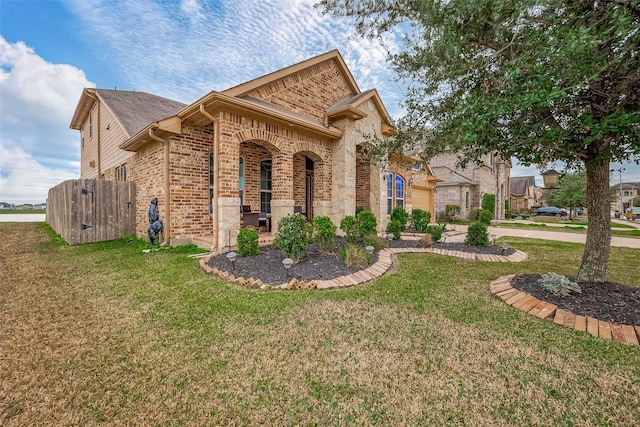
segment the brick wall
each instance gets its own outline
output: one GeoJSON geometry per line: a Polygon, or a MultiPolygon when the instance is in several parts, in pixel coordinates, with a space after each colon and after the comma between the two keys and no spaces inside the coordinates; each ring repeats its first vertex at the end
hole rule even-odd
{"type": "Polygon", "coordinates": [[[261,87],[250,93],[250,96],[315,119],[319,121],[324,121],[325,109],[347,96],[354,95],[334,60],[329,60],[300,71],[275,82],[261,87]]]}

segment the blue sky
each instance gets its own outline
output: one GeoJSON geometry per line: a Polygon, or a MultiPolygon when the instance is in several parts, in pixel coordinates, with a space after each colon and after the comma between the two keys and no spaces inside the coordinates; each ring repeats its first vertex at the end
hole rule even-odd
{"type": "MultiPolygon", "coordinates": [[[[185,0],[162,1],[142,0],[104,0],[26,1],[0,0],[0,200],[15,203],[44,203],[49,188],[63,181],[79,177],[79,133],[68,128],[83,87],[114,88],[147,92],[190,103],[211,90],[222,90],[333,49],[339,49],[362,90],[377,88],[391,116],[402,115],[399,105],[403,95],[403,85],[397,83],[385,60],[386,52],[400,49],[399,38],[390,35],[382,41],[363,40],[355,36],[350,21],[321,15],[313,6],[315,0],[185,0]]],[[[631,164],[623,173],[623,181],[640,181],[640,167],[631,164]]],[[[516,161],[511,176],[538,175],[537,169],[518,166],[516,161]]],[[[619,182],[617,171],[611,181],[619,182]]]]}

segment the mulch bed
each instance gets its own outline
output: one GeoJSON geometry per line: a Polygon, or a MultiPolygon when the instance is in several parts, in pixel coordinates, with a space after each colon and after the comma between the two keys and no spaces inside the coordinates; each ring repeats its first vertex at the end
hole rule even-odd
{"type": "MultiPolygon", "coordinates": [[[[292,266],[288,274],[281,261],[286,257],[280,251],[268,246],[261,247],[259,255],[247,257],[238,257],[235,263],[235,271],[224,253],[211,258],[208,263],[209,267],[225,270],[237,277],[260,279],[264,283],[276,285],[290,281],[292,277],[308,282],[315,280],[328,280],[360,271],[361,269],[348,266],[341,261],[338,255],[341,249],[346,243],[343,238],[336,238],[336,248],[332,254],[320,253],[315,245],[310,245],[307,250],[307,254],[304,260],[292,266]]],[[[503,251],[501,246],[478,247],[466,245],[462,243],[435,243],[432,247],[486,254],[502,255],[503,251]]],[[[396,248],[417,248],[417,240],[392,240],[389,246],[396,248]]],[[[372,258],[372,264],[378,260],[378,251],[374,251],[372,258]]],[[[516,251],[511,248],[503,253],[508,256],[516,251]]]]}
{"type": "Polygon", "coordinates": [[[640,288],[612,282],[597,283],[579,282],[582,293],[573,293],[567,297],[557,296],[538,284],[541,274],[523,274],[515,277],[512,281],[512,287],[528,293],[543,301],[555,304],[562,309],[570,311],[577,315],[588,316],[601,320],[621,324],[640,326],[640,288]]]}

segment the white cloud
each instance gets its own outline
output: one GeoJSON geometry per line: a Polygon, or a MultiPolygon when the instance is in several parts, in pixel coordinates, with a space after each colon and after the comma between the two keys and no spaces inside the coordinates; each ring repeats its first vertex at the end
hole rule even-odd
{"type": "MultiPolygon", "coordinates": [[[[73,175],[78,176],[79,144],[78,132],[69,129],[69,124],[83,87],[93,86],[79,69],[70,65],[49,63],[35,53],[33,49],[21,42],[9,43],[0,35],[0,145],[3,151],[0,160],[1,193],[4,198],[19,197],[20,201],[31,202],[44,200],[46,193],[42,186],[48,183],[56,183],[73,175]]],[[[11,199],[2,201],[15,202],[19,200],[11,199]]]]}
{"type": "Polygon", "coordinates": [[[78,178],[78,174],[69,170],[47,168],[22,149],[18,147],[10,149],[0,143],[0,201],[17,204],[28,203],[40,203],[45,202],[49,189],[61,182],[70,179],[78,178]]]}
{"type": "Polygon", "coordinates": [[[354,35],[354,28],[348,20],[323,15],[313,7],[315,0],[224,0],[213,2],[182,0],[179,8],[150,0],[129,0],[93,3],[82,0],[70,0],[71,9],[78,17],[85,35],[91,38],[97,52],[108,52],[117,71],[130,88],[153,93],[185,102],[191,102],[211,90],[223,90],[333,49],[339,49],[362,90],[377,88],[391,114],[395,113],[399,101],[398,86],[384,59],[387,51],[397,49],[396,39],[390,34],[382,43],[377,40],[362,40],[354,35]]]}

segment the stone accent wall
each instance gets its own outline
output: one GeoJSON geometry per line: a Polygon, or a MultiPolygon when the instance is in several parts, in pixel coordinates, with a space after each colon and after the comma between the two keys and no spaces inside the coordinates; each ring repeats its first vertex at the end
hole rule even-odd
{"type": "Polygon", "coordinates": [[[378,210],[376,205],[376,209],[372,209],[372,205],[371,196],[371,177],[372,170],[370,162],[364,153],[362,147],[358,145],[356,152],[357,152],[356,159],[356,177],[355,181],[356,185],[356,208],[363,210],[378,210]]]}

